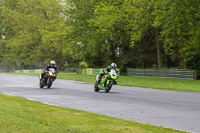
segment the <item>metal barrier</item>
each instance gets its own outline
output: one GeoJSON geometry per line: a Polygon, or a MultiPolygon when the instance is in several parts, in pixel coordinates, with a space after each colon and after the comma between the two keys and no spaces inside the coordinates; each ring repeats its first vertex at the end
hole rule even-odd
{"type": "Polygon", "coordinates": [[[130,76],[135,76],[152,77],[164,77],[169,78],[186,79],[194,79],[195,77],[195,71],[191,69],[142,69],[132,68],[128,68],[127,70],[127,74],[130,76]]]}

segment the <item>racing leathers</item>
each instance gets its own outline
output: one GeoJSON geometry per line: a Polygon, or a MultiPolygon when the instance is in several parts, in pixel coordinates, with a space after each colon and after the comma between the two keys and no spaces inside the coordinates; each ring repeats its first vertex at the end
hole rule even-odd
{"type": "MultiPolygon", "coordinates": [[[[100,84],[101,80],[102,77],[110,72],[111,69],[114,69],[117,73],[118,75],[118,71],[116,69],[112,68],[110,67],[112,66],[109,66],[105,68],[104,67],[103,72],[100,73],[98,81],[98,84],[100,84]]],[[[116,81],[112,84],[117,84],[117,80],[114,80],[116,81]]]]}
{"type": "Polygon", "coordinates": [[[41,79],[43,79],[45,72],[49,70],[50,68],[54,68],[57,74],[58,74],[58,70],[56,65],[54,65],[48,64],[45,68],[42,74],[41,75],[41,79]]]}

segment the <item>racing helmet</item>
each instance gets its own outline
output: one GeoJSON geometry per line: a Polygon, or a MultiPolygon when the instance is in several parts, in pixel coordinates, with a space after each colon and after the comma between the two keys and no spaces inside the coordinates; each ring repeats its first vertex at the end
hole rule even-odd
{"type": "Polygon", "coordinates": [[[51,60],[53,61],[50,61],[50,65],[53,67],[55,67],[56,64],[55,61],[51,60]]]}
{"type": "Polygon", "coordinates": [[[116,69],[117,67],[116,63],[111,63],[111,67],[112,69],[116,69]]]}

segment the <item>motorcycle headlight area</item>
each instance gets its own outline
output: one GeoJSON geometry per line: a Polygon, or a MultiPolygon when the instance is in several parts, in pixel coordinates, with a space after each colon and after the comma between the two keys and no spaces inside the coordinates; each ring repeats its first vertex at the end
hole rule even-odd
{"type": "Polygon", "coordinates": [[[48,75],[53,76],[53,73],[51,72],[48,73],[50,74],[48,75]]]}

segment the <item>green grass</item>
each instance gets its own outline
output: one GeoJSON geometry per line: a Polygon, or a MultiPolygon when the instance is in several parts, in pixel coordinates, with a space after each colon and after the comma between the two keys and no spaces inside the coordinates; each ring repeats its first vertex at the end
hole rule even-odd
{"type": "Polygon", "coordinates": [[[135,86],[148,88],[163,89],[170,90],[185,91],[200,92],[200,81],[198,80],[188,80],[180,79],[164,78],[140,77],[133,77],[123,76],[119,79],[119,83],[120,85],[135,86]]]}
{"type": "Polygon", "coordinates": [[[28,100],[22,97],[10,96],[0,93],[0,132],[5,133],[177,133],[182,132],[176,130],[155,126],[147,124],[138,123],[131,121],[100,115],[83,111],[80,111],[72,109],[44,104],[40,102],[28,100]]]}
{"type": "MultiPolygon", "coordinates": [[[[159,89],[171,90],[182,91],[187,91],[196,92],[200,92],[200,80],[187,80],[181,79],[163,78],[145,77],[138,77],[124,76],[120,76],[118,80],[118,85],[129,86],[141,87],[159,89]]],[[[64,73],[62,73],[58,75],[58,78],[74,80],[80,81],[84,81],[94,83],[96,78],[95,76],[87,75],[70,74],[64,73]]]]}

